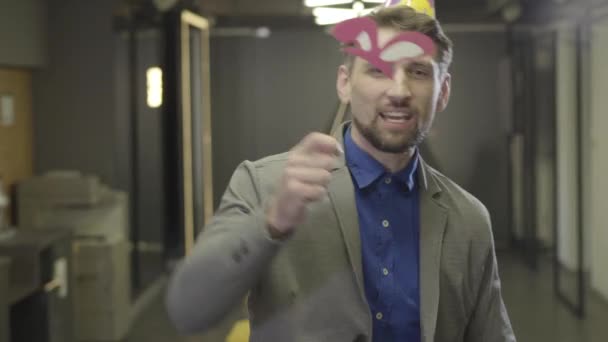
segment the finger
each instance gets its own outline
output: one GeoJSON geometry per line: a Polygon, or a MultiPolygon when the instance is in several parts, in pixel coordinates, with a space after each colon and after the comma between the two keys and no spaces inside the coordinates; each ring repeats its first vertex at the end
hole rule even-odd
{"type": "Polygon", "coordinates": [[[291,198],[295,198],[300,200],[303,202],[309,202],[316,201],[320,199],[327,194],[327,190],[325,187],[318,185],[313,185],[301,182],[294,179],[290,179],[286,185],[286,189],[289,193],[291,198]]]}
{"type": "Polygon", "coordinates": [[[311,133],[305,137],[299,145],[299,149],[304,152],[315,152],[324,153],[332,155],[339,155],[341,150],[338,141],[332,136],[316,132],[315,133],[311,133]]]}
{"type": "Polygon", "coordinates": [[[285,169],[285,176],[291,179],[295,179],[303,183],[311,185],[319,185],[324,187],[328,184],[331,179],[331,172],[325,169],[319,168],[292,167],[291,167],[285,169]]]}
{"type": "Polygon", "coordinates": [[[306,184],[306,187],[302,189],[301,195],[303,199],[307,202],[313,202],[318,201],[323,198],[327,194],[327,190],[324,186],[316,185],[312,185],[306,184]]]}
{"type": "Polygon", "coordinates": [[[336,156],[332,156],[325,154],[311,154],[295,153],[290,155],[289,159],[287,163],[287,167],[317,168],[326,170],[330,171],[336,168],[338,160],[336,156]]]}

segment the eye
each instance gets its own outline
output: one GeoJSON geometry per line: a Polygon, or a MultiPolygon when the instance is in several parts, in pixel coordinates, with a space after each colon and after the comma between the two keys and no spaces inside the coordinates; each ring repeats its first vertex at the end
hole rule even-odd
{"type": "Polygon", "coordinates": [[[432,73],[429,69],[429,68],[422,66],[415,66],[410,68],[409,67],[408,74],[411,76],[417,79],[427,79],[431,77],[432,73]]]}
{"type": "Polygon", "coordinates": [[[384,73],[378,68],[371,66],[367,69],[367,73],[375,77],[384,77],[384,73]]]}

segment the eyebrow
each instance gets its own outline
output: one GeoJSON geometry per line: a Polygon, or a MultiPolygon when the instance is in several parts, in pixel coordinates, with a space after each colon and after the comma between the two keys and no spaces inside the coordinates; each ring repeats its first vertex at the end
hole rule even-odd
{"type": "Polygon", "coordinates": [[[424,61],[414,61],[407,66],[409,67],[421,67],[432,68],[432,64],[428,62],[424,61]]]}

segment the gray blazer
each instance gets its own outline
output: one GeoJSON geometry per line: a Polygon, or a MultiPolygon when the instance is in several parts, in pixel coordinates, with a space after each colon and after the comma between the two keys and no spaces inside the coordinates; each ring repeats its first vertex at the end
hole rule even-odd
{"type": "MultiPolygon", "coordinates": [[[[243,300],[247,294],[251,325],[251,341],[275,342],[306,341],[317,342],[372,341],[372,318],[364,293],[361,246],[353,183],[343,158],[332,173],[328,197],[310,206],[307,219],[290,239],[280,242],[269,238],[265,223],[264,206],[279,180],[287,158],[285,153],[253,162],[246,161],[237,168],[224,195],[217,213],[198,238],[193,251],[175,271],[170,282],[167,300],[169,315],[181,332],[196,333],[209,328],[243,300]]],[[[422,161],[419,170],[421,219],[420,236],[420,277],[422,342],[451,342],[462,341],[491,342],[516,341],[502,298],[489,215],[484,206],[471,195],[422,161]]],[[[342,142],[342,133],[335,137],[342,142]]]]}

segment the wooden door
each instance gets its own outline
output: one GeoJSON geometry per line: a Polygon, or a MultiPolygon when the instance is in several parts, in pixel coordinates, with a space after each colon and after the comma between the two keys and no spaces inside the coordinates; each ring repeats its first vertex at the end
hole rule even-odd
{"type": "Polygon", "coordinates": [[[32,117],[32,96],[31,71],[23,69],[0,68],[0,176],[3,180],[5,191],[10,191],[15,183],[32,176],[33,171],[33,140],[32,117]],[[11,108],[13,113],[7,113],[11,108]]]}

